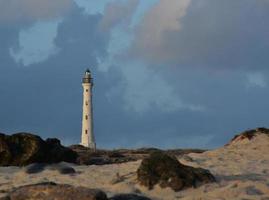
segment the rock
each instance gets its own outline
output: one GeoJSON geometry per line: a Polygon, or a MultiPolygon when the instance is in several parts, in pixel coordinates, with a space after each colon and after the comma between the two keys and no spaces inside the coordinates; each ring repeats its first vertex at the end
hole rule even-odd
{"type": "Polygon", "coordinates": [[[90,189],[83,187],[76,187],[68,185],[62,184],[57,184],[49,182],[48,183],[44,183],[33,185],[23,186],[19,188],[16,189],[9,194],[7,198],[10,200],[53,200],[51,199],[60,200],[108,200],[106,194],[100,190],[94,189],[90,189]]]}
{"type": "Polygon", "coordinates": [[[34,163],[32,164],[31,164],[27,166],[25,172],[28,174],[33,174],[42,172],[45,168],[46,166],[46,164],[42,163],[34,163]]]}
{"type": "Polygon", "coordinates": [[[175,157],[170,156],[163,152],[154,152],[147,158],[143,159],[142,163],[137,171],[137,175],[138,181],[141,185],[145,186],[149,189],[153,189],[154,185],[159,184],[162,188],[169,187],[176,191],[191,187],[196,187],[202,184],[207,183],[214,182],[215,180],[214,176],[207,170],[200,168],[195,168],[181,164],[175,157]]]}
{"type": "Polygon", "coordinates": [[[59,163],[57,164],[49,165],[48,164],[47,169],[52,170],[56,170],[61,174],[65,174],[63,175],[70,174],[74,174],[76,173],[75,169],[70,166],[66,163],[59,163]]]}
{"type": "Polygon", "coordinates": [[[58,170],[60,174],[75,174],[76,172],[74,168],[66,166],[59,168],[58,170]]]}
{"type": "Polygon", "coordinates": [[[63,175],[70,174],[74,174],[76,173],[75,169],[70,166],[69,167],[67,163],[61,163],[53,164],[39,163],[35,163],[28,165],[25,170],[25,173],[30,174],[39,173],[45,170],[55,170],[59,172],[61,174],[65,174],[63,175]]]}
{"type": "Polygon", "coordinates": [[[108,200],[152,200],[146,197],[141,196],[134,194],[120,194],[118,195],[117,195],[113,197],[112,197],[108,200]]]}
{"type": "Polygon", "coordinates": [[[55,163],[63,161],[66,162],[75,163],[77,159],[77,153],[68,148],[62,146],[60,142],[60,140],[54,138],[52,139],[50,138],[46,140],[47,148],[49,152],[50,157],[48,159],[50,163],[55,163]]]}
{"type": "Polygon", "coordinates": [[[78,155],[77,161],[76,164],[83,165],[102,165],[109,164],[122,163],[136,160],[138,159],[134,159],[129,156],[126,156],[117,151],[104,150],[100,150],[94,151],[92,149],[78,145],[73,145],[69,147],[69,148],[76,152],[78,155]]]}
{"type": "Polygon", "coordinates": [[[77,157],[77,153],[61,145],[59,140],[55,139],[49,139],[45,141],[38,136],[28,133],[18,133],[13,135],[9,136],[8,135],[0,134],[0,166],[23,166],[28,165],[34,163],[54,163],[63,161],[68,162],[76,162],[77,157]]]}
{"type": "MultiPolygon", "coordinates": [[[[78,154],[78,158],[76,164],[83,165],[99,165],[112,164],[121,163],[140,160],[145,158],[149,156],[149,154],[156,152],[162,151],[162,150],[155,148],[150,148],[128,149],[106,150],[101,150],[99,149],[95,152],[88,148],[80,145],[73,145],[69,147],[69,148],[76,152],[78,154]]],[[[168,150],[164,151],[166,152],[170,155],[177,156],[182,156],[189,153],[202,153],[206,151],[207,150],[191,149],[176,149],[172,150],[168,150]]]]}
{"type": "Polygon", "coordinates": [[[10,163],[12,159],[12,155],[10,150],[9,147],[9,146],[6,140],[6,135],[0,133],[0,166],[6,166],[10,163]]]}
{"type": "Polygon", "coordinates": [[[49,145],[53,146],[57,146],[61,145],[60,140],[59,140],[56,138],[48,138],[47,140],[46,138],[46,143],[49,145]]]}
{"type": "Polygon", "coordinates": [[[9,136],[5,136],[5,140],[8,145],[8,147],[9,151],[12,156],[9,165],[15,165],[13,166],[23,165],[27,165],[36,162],[41,162],[44,157],[46,156],[46,152],[42,151],[42,149],[45,149],[45,142],[38,136],[26,133],[19,133],[9,136]]]}

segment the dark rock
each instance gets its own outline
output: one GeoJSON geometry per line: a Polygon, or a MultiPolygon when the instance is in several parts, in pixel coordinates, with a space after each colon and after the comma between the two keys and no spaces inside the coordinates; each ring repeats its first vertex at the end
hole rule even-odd
{"type": "Polygon", "coordinates": [[[42,172],[45,168],[47,164],[43,163],[35,163],[31,164],[27,166],[25,172],[29,174],[39,173],[42,172]]]}
{"type": "Polygon", "coordinates": [[[61,174],[74,174],[76,173],[75,169],[70,166],[69,167],[67,163],[47,164],[45,163],[34,163],[29,165],[28,165],[25,170],[26,173],[30,174],[39,173],[45,170],[45,169],[50,170],[55,170],[59,172],[61,174]]]}
{"type": "Polygon", "coordinates": [[[75,174],[76,172],[74,168],[70,167],[66,167],[68,166],[59,168],[58,172],[59,170],[59,173],[64,174],[75,174]]]}
{"type": "Polygon", "coordinates": [[[204,183],[214,182],[215,180],[214,176],[207,170],[200,168],[195,168],[181,164],[175,157],[170,156],[163,152],[154,152],[149,157],[144,159],[141,164],[137,172],[137,177],[140,184],[147,187],[149,189],[153,189],[154,185],[159,184],[162,188],[169,187],[176,191],[191,187],[196,187],[204,183]]]}
{"type": "Polygon", "coordinates": [[[76,152],[78,155],[77,161],[76,163],[80,165],[102,165],[107,164],[122,163],[137,160],[129,156],[124,155],[117,151],[104,150],[100,150],[94,151],[92,149],[78,145],[73,145],[69,147],[69,148],[76,152]]]}
{"type": "Polygon", "coordinates": [[[15,166],[22,165],[26,165],[37,162],[41,162],[43,158],[45,158],[46,154],[47,153],[41,150],[46,148],[45,147],[45,142],[38,136],[27,133],[19,133],[9,136],[5,136],[6,142],[8,145],[12,157],[11,161],[9,165],[13,165],[15,166]]]}
{"type": "Polygon", "coordinates": [[[51,170],[56,170],[61,174],[65,174],[63,175],[68,174],[74,174],[76,173],[75,169],[70,166],[66,165],[68,164],[62,163],[58,163],[60,164],[56,164],[48,166],[48,169],[51,170]]]}
{"type": "Polygon", "coordinates": [[[125,156],[120,153],[116,151],[113,151],[108,153],[108,157],[113,158],[122,158],[125,156]]]}
{"type": "Polygon", "coordinates": [[[161,149],[155,148],[140,148],[135,150],[131,153],[140,154],[146,154],[144,153],[149,154],[156,152],[163,151],[161,149]]]}
{"type": "Polygon", "coordinates": [[[171,150],[166,150],[165,152],[170,155],[173,156],[182,156],[186,155],[190,153],[202,153],[208,150],[202,149],[169,149],[171,150]]]}
{"type": "Polygon", "coordinates": [[[108,200],[152,200],[146,197],[141,196],[134,194],[120,194],[118,195],[117,195],[113,197],[112,197],[108,200]]]}
{"type": "Polygon", "coordinates": [[[46,138],[46,143],[49,145],[53,146],[57,145],[61,145],[60,140],[59,140],[56,138],[48,138],[47,140],[46,138]]]}
{"type": "MultiPolygon", "coordinates": [[[[78,155],[77,164],[82,165],[99,165],[110,164],[121,163],[140,160],[146,158],[150,154],[154,152],[158,152],[162,151],[162,150],[155,148],[146,148],[132,149],[128,149],[106,150],[102,150],[98,149],[97,151],[94,151],[86,147],[79,145],[73,145],[69,147],[69,148],[76,152],[78,155]]],[[[176,149],[172,150],[166,150],[166,152],[170,155],[175,156],[181,156],[185,155],[189,153],[201,153],[206,151],[207,150],[191,149],[176,149]]]]}
{"type": "Polygon", "coordinates": [[[62,200],[107,200],[107,197],[105,193],[100,190],[94,189],[90,189],[83,187],[76,187],[68,185],[62,184],[57,184],[49,182],[48,183],[44,183],[33,185],[23,186],[21,187],[16,189],[9,194],[7,198],[11,200],[51,200],[53,199],[62,200]]]}
{"type": "Polygon", "coordinates": [[[10,150],[9,147],[9,146],[6,140],[6,135],[0,133],[0,166],[6,166],[10,163],[12,159],[12,155],[10,150]]]}
{"type": "Polygon", "coordinates": [[[76,162],[77,157],[77,153],[68,148],[62,146],[59,140],[55,139],[49,139],[46,141],[43,140],[38,136],[28,133],[19,133],[9,136],[8,135],[0,134],[0,166],[11,166],[9,165],[18,166],[23,166],[28,165],[34,163],[54,163],[63,161],[68,162],[76,162]]]}
{"type": "Polygon", "coordinates": [[[50,155],[48,159],[50,163],[55,163],[63,161],[66,162],[75,163],[77,159],[77,153],[68,148],[62,146],[60,142],[60,140],[54,138],[52,139],[50,138],[46,140],[47,147],[46,147],[48,151],[48,155],[50,155]]]}

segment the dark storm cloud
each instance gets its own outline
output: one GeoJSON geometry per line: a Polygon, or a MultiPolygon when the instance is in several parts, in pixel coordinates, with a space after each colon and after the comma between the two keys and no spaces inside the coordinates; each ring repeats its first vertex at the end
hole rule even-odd
{"type": "MultiPolygon", "coordinates": [[[[152,20],[152,15],[159,16],[155,14],[162,11],[154,7],[155,11],[150,15],[146,15],[142,22],[142,25],[138,25],[137,36],[134,41],[132,52],[136,55],[150,63],[155,64],[174,65],[182,67],[199,67],[224,68],[246,68],[257,69],[266,68],[269,64],[268,56],[269,44],[268,34],[269,32],[269,3],[265,0],[259,0],[255,1],[249,0],[243,1],[223,0],[205,0],[201,1],[192,1],[184,11],[187,12],[181,15],[175,15],[173,19],[177,20],[179,28],[168,27],[161,32],[159,38],[150,43],[146,41],[148,35],[154,35],[155,28],[148,29],[155,23],[162,26],[162,22],[152,20]]],[[[174,7],[172,2],[169,7],[174,7]]],[[[165,17],[167,15],[160,15],[165,17]]]]}

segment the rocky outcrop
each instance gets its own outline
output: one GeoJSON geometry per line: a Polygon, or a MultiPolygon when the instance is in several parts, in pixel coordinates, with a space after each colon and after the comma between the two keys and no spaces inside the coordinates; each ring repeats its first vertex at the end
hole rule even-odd
{"type": "Polygon", "coordinates": [[[33,163],[55,163],[63,161],[68,162],[76,162],[77,157],[77,153],[68,148],[61,146],[59,139],[48,139],[45,141],[38,136],[28,133],[19,133],[9,136],[4,134],[0,134],[0,166],[11,166],[9,165],[18,166],[22,166],[27,165],[33,163]]]}
{"type": "Polygon", "coordinates": [[[68,185],[62,184],[57,184],[50,182],[46,183],[42,183],[33,185],[23,186],[14,190],[6,197],[3,199],[14,200],[50,200],[54,199],[61,200],[95,200],[108,200],[106,194],[100,190],[94,189],[90,189],[83,187],[76,187],[68,185]]]}
{"type": "Polygon", "coordinates": [[[256,136],[261,134],[265,134],[265,135],[269,136],[269,129],[262,127],[259,128],[248,130],[234,136],[234,138],[226,145],[228,145],[235,142],[244,140],[245,139],[251,140],[256,136]]]}
{"type": "MultiPolygon", "coordinates": [[[[151,153],[161,151],[161,150],[154,148],[144,148],[132,150],[127,149],[109,150],[98,150],[95,152],[88,148],[84,147],[80,145],[74,145],[68,148],[62,146],[59,140],[50,138],[45,141],[40,138],[39,136],[28,133],[20,133],[9,136],[4,134],[0,134],[0,166],[21,166],[28,165],[34,163],[57,163],[62,161],[67,162],[75,163],[81,165],[99,165],[121,163],[127,162],[134,161],[146,158],[151,153]]],[[[193,152],[197,153],[201,153],[206,150],[190,149],[177,149],[173,150],[169,150],[165,151],[170,155],[181,156],[193,152]]]]}
{"type": "Polygon", "coordinates": [[[169,187],[176,191],[191,187],[197,187],[202,184],[207,183],[214,182],[215,178],[208,170],[200,168],[195,168],[181,164],[175,157],[167,155],[165,152],[158,152],[152,153],[149,157],[144,159],[141,164],[137,172],[137,177],[138,181],[141,185],[145,186],[149,189],[153,189],[154,185],[159,184],[162,188],[169,187]]]}
{"type": "Polygon", "coordinates": [[[78,157],[76,163],[80,165],[99,165],[110,164],[121,163],[138,160],[136,158],[131,156],[125,155],[117,151],[101,150],[93,151],[89,148],[79,145],[75,145],[68,147],[78,154],[78,157]]]}
{"type": "Polygon", "coordinates": [[[57,163],[63,161],[65,162],[76,163],[77,157],[78,157],[77,153],[72,150],[69,148],[62,146],[60,140],[59,140],[55,138],[48,138],[46,141],[46,148],[48,151],[49,158],[48,159],[49,161],[47,162],[52,163],[57,163]]]}
{"type": "MultiPolygon", "coordinates": [[[[156,152],[162,151],[162,150],[154,148],[127,149],[107,150],[100,150],[100,149],[94,152],[90,149],[86,147],[79,145],[73,145],[69,147],[69,148],[76,152],[77,152],[78,155],[77,164],[82,165],[99,165],[110,164],[121,163],[140,160],[145,158],[149,156],[149,154],[156,152]]],[[[193,149],[175,149],[173,150],[166,150],[167,154],[172,155],[178,156],[182,156],[189,153],[201,153],[205,152],[205,150],[193,149]]]]}

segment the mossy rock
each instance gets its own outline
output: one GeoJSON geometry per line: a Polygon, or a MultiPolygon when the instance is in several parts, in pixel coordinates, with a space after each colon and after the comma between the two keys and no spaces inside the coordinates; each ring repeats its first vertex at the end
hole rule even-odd
{"type": "Polygon", "coordinates": [[[153,188],[157,183],[163,188],[169,187],[176,191],[191,187],[196,187],[204,183],[208,183],[216,181],[214,177],[208,170],[200,168],[195,168],[181,164],[175,157],[167,155],[166,153],[160,151],[152,153],[149,157],[144,159],[141,164],[137,171],[137,175],[138,181],[141,185],[145,186],[149,189],[153,189],[153,188]]]}
{"type": "Polygon", "coordinates": [[[75,163],[77,158],[77,153],[68,148],[62,146],[59,140],[55,139],[49,139],[45,141],[41,138],[39,136],[28,133],[19,133],[9,136],[8,135],[0,134],[0,166],[23,166],[28,165],[34,163],[55,163],[63,161],[67,162],[71,162],[75,163]]]}
{"type": "Polygon", "coordinates": [[[19,133],[11,136],[7,139],[12,155],[12,160],[11,165],[26,165],[30,164],[34,162],[41,162],[45,158],[46,154],[44,151],[46,143],[38,136],[28,133],[19,133]]]}

